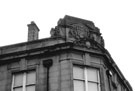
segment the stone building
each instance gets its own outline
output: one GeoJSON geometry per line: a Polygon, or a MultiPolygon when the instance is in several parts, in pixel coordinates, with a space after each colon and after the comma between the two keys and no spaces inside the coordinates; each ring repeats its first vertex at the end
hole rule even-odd
{"type": "Polygon", "coordinates": [[[74,17],[69,16],[65,16],[64,18],[59,20],[56,27],[51,29],[51,37],[43,39],[38,39],[38,32],[40,31],[36,24],[32,21],[31,24],[28,24],[28,42],[20,43],[12,45],[0,47],[0,91],[133,91],[129,83],[125,78],[118,67],[114,61],[111,57],[109,53],[104,47],[104,41],[101,35],[99,28],[96,27],[92,21],[90,21],[74,17]]]}

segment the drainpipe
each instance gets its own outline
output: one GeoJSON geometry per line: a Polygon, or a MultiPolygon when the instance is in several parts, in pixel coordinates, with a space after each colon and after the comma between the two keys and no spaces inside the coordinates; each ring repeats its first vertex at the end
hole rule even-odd
{"type": "Polygon", "coordinates": [[[44,66],[47,70],[47,80],[46,84],[47,86],[46,91],[49,91],[49,69],[52,65],[53,64],[52,59],[47,59],[49,60],[44,60],[43,63],[44,66]]]}

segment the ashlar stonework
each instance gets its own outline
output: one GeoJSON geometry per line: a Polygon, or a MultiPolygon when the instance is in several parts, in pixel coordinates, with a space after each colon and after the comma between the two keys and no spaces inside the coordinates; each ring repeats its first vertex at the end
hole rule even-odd
{"type": "Polygon", "coordinates": [[[100,32],[99,28],[96,27],[92,21],[90,21],[70,16],[66,15],[66,16],[58,21],[58,25],[54,28],[52,28],[50,32],[52,37],[42,39],[38,39],[38,35],[39,29],[35,22],[31,22],[28,26],[28,41],[26,42],[16,44],[7,46],[0,47],[0,91],[133,91],[131,86],[122,73],[114,61],[110,54],[104,46],[105,45],[104,40],[100,32]]]}

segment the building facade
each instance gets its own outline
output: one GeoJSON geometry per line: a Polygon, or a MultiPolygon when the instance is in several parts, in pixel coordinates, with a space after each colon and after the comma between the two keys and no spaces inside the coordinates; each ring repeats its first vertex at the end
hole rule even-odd
{"type": "Polygon", "coordinates": [[[92,21],[90,21],[74,17],[69,16],[65,16],[64,18],[59,20],[56,27],[51,29],[50,33],[52,37],[43,39],[38,39],[38,32],[40,31],[36,24],[32,21],[31,24],[28,24],[28,42],[20,43],[12,45],[0,47],[0,91],[133,91],[129,83],[125,78],[114,61],[111,57],[109,53],[104,47],[104,41],[101,35],[100,30],[96,27],[92,21]]]}

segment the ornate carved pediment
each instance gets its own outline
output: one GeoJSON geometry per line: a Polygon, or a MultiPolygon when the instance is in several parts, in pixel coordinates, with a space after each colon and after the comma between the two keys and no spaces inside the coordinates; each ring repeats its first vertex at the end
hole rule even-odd
{"type": "Polygon", "coordinates": [[[67,16],[66,15],[64,19],[60,19],[57,26],[54,28],[52,28],[51,33],[51,37],[58,37],[65,38],[67,40],[73,40],[73,42],[79,42],[80,40],[80,43],[85,45],[86,47],[88,44],[90,45],[92,41],[96,42],[103,46],[104,46],[104,41],[98,28],[96,27],[95,27],[94,23],[90,21],[84,20],[78,18],[67,16]],[[89,43],[88,42],[89,40],[89,43]],[[84,42],[86,43],[83,43],[84,42]]]}
{"type": "Polygon", "coordinates": [[[87,38],[89,37],[89,34],[90,32],[88,28],[82,24],[78,23],[80,24],[75,24],[71,25],[71,27],[69,33],[69,37],[72,37],[76,39],[87,38]]]}

